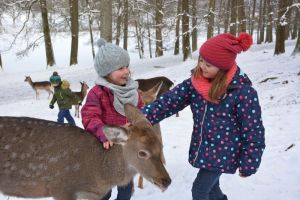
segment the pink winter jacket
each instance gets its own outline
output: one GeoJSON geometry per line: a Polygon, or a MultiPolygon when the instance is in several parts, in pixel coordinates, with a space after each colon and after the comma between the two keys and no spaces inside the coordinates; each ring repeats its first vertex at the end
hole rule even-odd
{"type": "MultiPolygon", "coordinates": [[[[118,113],[115,109],[113,105],[113,101],[114,99],[113,94],[111,90],[103,86],[95,85],[89,92],[87,96],[86,101],[81,110],[82,120],[83,125],[86,130],[96,136],[99,141],[103,142],[107,141],[107,140],[102,130],[102,126],[106,124],[109,125],[115,125],[122,126],[128,122],[127,118],[118,113]]],[[[143,104],[140,95],[137,107],[140,108],[144,105],[143,104]]]]}

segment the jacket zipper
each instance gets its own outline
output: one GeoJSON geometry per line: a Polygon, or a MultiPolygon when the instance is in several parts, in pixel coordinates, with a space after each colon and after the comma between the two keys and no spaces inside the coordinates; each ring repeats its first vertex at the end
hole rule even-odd
{"type": "Polygon", "coordinates": [[[207,103],[206,101],[205,108],[203,118],[201,122],[202,126],[201,124],[200,139],[200,143],[198,148],[197,151],[198,152],[196,157],[195,158],[195,163],[199,154],[200,149],[202,142],[202,138],[203,126],[203,122],[204,122],[207,111],[207,106],[208,108],[207,103]]]}

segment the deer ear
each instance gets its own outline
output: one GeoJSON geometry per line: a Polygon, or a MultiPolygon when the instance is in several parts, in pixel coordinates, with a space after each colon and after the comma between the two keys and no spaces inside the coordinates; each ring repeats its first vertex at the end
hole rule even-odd
{"type": "Polygon", "coordinates": [[[140,110],[136,107],[128,103],[126,103],[124,107],[126,117],[128,118],[129,122],[133,123],[132,124],[132,125],[140,127],[149,127],[153,126],[151,124],[146,118],[140,110]]]}
{"type": "Polygon", "coordinates": [[[116,126],[112,126],[104,125],[102,128],[103,131],[107,139],[113,142],[114,143],[124,145],[128,139],[128,134],[126,129],[122,127],[116,126]]]}

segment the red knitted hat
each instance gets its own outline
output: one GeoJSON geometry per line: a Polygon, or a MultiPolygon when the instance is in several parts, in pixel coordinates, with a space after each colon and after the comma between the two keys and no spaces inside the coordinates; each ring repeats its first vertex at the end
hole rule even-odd
{"type": "Polygon", "coordinates": [[[209,39],[205,42],[203,44],[200,48],[199,51],[200,56],[206,61],[211,64],[221,69],[227,70],[234,65],[237,54],[241,52],[241,51],[245,51],[249,49],[253,42],[251,35],[247,33],[241,32],[238,37],[235,36],[231,34],[221,34],[209,39]]]}

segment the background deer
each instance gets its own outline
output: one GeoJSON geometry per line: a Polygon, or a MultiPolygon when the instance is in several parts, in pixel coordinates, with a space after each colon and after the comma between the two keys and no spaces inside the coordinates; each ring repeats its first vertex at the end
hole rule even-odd
{"type": "MultiPolygon", "coordinates": [[[[140,96],[141,94],[142,101],[143,101],[145,105],[149,104],[155,100],[157,97],[160,90],[161,92],[161,88],[163,85],[163,81],[162,81],[160,82],[159,82],[152,88],[146,91],[143,91],[139,90],[140,96]]],[[[163,145],[162,140],[160,124],[158,123],[154,125],[153,125],[155,132],[160,140],[163,145]]],[[[142,189],[143,187],[143,179],[142,175],[140,175],[138,181],[138,187],[142,189]]],[[[161,160],[164,165],[165,163],[165,158],[162,150],[161,153],[161,160]]]]}
{"type": "MultiPolygon", "coordinates": [[[[80,92],[74,92],[72,93],[78,96],[78,97],[81,101],[82,102],[87,94],[87,92],[89,88],[89,86],[85,83],[87,82],[82,81],[84,82],[80,82],[81,86],[81,88],[80,92]]],[[[75,105],[75,117],[79,117],[78,118],[80,117],[79,111],[80,105],[79,106],[78,101],[74,101],[73,103],[72,101],[72,105],[75,105]]]]}
{"type": "Polygon", "coordinates": [[[127,117],[132,125],[128,127],[104,126],[103,130],[107,138],[116,144],[108,150],[105,150],[100,142],[92,135],[78,127],[61,124],[55,122],[39,119],[24,117],[0,117],[0,190],[4,195],[26,198],[35,198],[52,197],[56,200],[74,200],[78,198],[93,199],[101,199],[113,186],[127,184],[137,172],[164,191],[170,185],[171,180],[160,158],[162,149],[162,145],[150,123],[137,108],[129,104],[125,104],[125,112],[127,117]]]}
{"type": "Polygon", "coordinates": [[[36,93],[36,99],[39,99],[39,90],[45,90],[47,91],[49,95],[48,94],[48,99],[49,99],[51,94],[53,94],[51,83],[49,81],[33,82],[30,76],[25,76],[25,80],[24,81],[29,83],[30,85],[36,93]]]}

